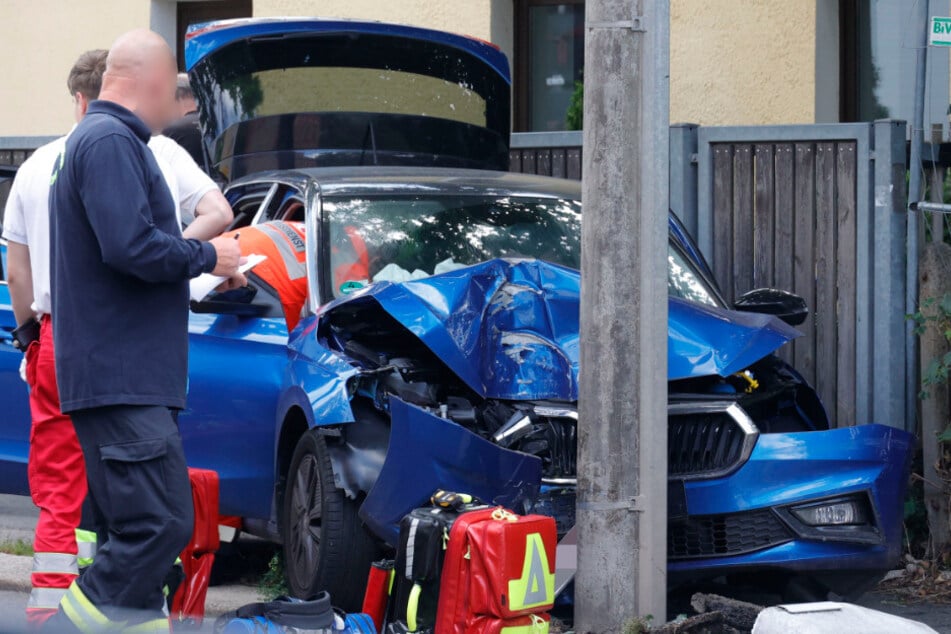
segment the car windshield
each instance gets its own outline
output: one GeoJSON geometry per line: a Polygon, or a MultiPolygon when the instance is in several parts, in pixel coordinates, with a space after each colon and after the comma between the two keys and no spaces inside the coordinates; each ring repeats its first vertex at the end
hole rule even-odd
{"type": "MultiPolygon", "coordinates": [[[[581,204],[574,200],[546,198],[481,196],[415,196],[324,197],[323,204],[329,228],[333,291],[335,298],[379,281],[404,282],[446,272],[499,257],[540,259],[580,270],[581,204]]],[[[668,247],[668,295],[711,306],[721,306],[716,293],[691,260],[671,241],[668,247]]]]}
{"type": "Polygon", "coordinates": [[[704,277],[699,273],[695,264],[672,241],[668,243],[668,296],[692,301],[700,304],[718,307],[721,306],[716,294],[704,277]]]}
{"type": "Polygon", "coordinates": [[[460,195],[414,196],[399,197],[324,197],[323,207],[328,220],[333,290],[339,296],[373,282],[387,281],[402,282],[446,272],[499,257],[540,259],[577,269],[580,265],[581,210],[577,201],[547,198],[460,195]]]}

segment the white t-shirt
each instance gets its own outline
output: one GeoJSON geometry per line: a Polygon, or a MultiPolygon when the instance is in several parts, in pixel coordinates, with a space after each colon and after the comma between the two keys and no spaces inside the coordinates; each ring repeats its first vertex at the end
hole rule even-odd
{"type": "Polygon", "coordinates": [[[170,138],[162,135],[158,135],[151,138],[148,145],[155,155],[172,192],[177,192],[176,206],[180,220],[186,226],[195,221],[195,210],[199,201],[210,191],[217,189],[217,185],[197,164],[187,150],[170,138]]]}
{"type": "MultiPolygon", "coordinates": [[[[49,314],[51,309],[49,210],[48,202],[51,174],[68,138],[64,136],[37,149],[19,168],[8,197],[3,218],[3,239],[29,246],[34,298],[32,309],[38,314],[49,314]]],[[[217,186],[198,166],[187,152],[166,136],[152,137],[149,144],[175,201],[176,212],[180,221],[186,218],[186,224],[194,219],[195,208],[202,197],[217,186]]]]}

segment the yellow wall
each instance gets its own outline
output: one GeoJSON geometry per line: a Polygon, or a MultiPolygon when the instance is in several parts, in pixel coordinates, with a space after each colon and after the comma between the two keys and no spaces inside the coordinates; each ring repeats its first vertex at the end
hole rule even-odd
{"type": "Polygon", "coordinates": [[[342,17],[400,23],[454,32],[489,40],[501,47],[511,59],[512,49],[512,10],[513,0],[253,0],[253,11],[255,16],[305,16],[342,17]]]}
{"type": "Polygon", "coordinates": [[[148,0],[0,0],[0,51],[3,67],[0,85],[0,136],[52,135],[65,133],[72,125],[72,103],[65,84],[69,70],[82,51],[94,48],[108,48],[117,36],[130,29],[149,25],[150,7],[148,0]]]}
{"type": "MultiPolygon", "coordinates": [[[[817,0],[671,0],[671,121],[708,125],[802,123],[815,121],[815,27],[817,0]]],[[[255,16],[296,15],[336,16],[406,23],[467,34],[495,42],[512,59],[514,47],[512,0],[254,0],[255,16]]]]}
{"type": "Polygon", "coordinates": [[[671,0],[670,61],[670,122],[689,122],[703,125],[811,123],[815,121],[815,66],[816,0],[715,0],[671,0]]]}
{"type": "MultiPolygon", "coordinates": [[[[671,121],[708,125],[800,123],[815,121],[816,41],[816,3],[830,0],[671,0],[671,121]]],[[[118,34],[135,27],[155,25],[155,6],[174,7],[168,0],[0,0],[0,51],[4,59],[4,81],[0,82],[0,136],[61,134],[71,126],[70,98],[64,86],[67,71],[80,52],[95,47],[107,47],[118,34]]],[[[493,41],[512,59],[513,47],[513,0],[253,0],[255,16],[316,15],[399,22],[461,33],[493,41]]]]}

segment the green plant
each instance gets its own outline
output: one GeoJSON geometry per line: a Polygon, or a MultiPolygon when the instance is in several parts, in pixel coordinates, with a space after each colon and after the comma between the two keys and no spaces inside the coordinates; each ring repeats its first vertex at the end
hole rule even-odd
{"type": "Polygon", "coordinates": [[[259,582],[259,590],[262,596],[266,600],[273,600],[280,596],[287,595],[288,591],[284,570],[283,553],[279,549],[273,556],[268,565],[268,569],[262,576],[259,582]]]}
{"type": "Polygon", "coordinates": [[[649,616],[633,618],[624,623],[623,630],[623,634],[645,634],[649,632],[651,628],[652,615],[647,615],[649,616]]]}
{"type": "Polygon", "coordinates": [[[15,540],[8,540],[0,541],[0,553],[22,556],[32,556],[34,552],[31,542],[24,539],[17,539],[15,540]]]}
{"type": "Polygon", "coordinates": [[[583,130],[583,82],[576,80],[573,92],[570,99],[568,108],[566,112],[566,126],[568,130],[583,130]]]}
{"type": "MultiPolygon", "coordinates": [[[[922,301],[917,312],[907,317],[915,323],[915,333],[920,336],[930,327],[934,327],[947,340],[951,343],[951,295],[946,294],[942,298],[931,297],[922,301]]],[[[945,354],[930,360],[928,367],[921,378],[922,388],[918,395],[921,400],[930,398],[930,387],[947,383],[951,374],[951,352],[945,354]]],[[[951,427],[945,429],[939,437],[940,441],[951,441],[951,427]]]]}

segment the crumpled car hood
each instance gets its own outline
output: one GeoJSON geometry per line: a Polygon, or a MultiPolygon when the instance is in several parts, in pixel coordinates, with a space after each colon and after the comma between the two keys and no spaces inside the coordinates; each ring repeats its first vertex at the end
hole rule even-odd
{"type": "MultiPolygon", "coordinates": [[[[515,400],[553,400],[574,401],[578,399],[580,272],[544,261],[498,259],[420,280],[401,283],[379,282],[325,306],[320,315],[322,328],[335,311],[361,303],[375,303],[421,341],[467,385],[484,398],[515,400]]],[[[737,312],[670,298],[669,303],[668,379],[673,380],[712,375],[728,376],[752,364],[801,334],[773,316],[737,312]]]]}

